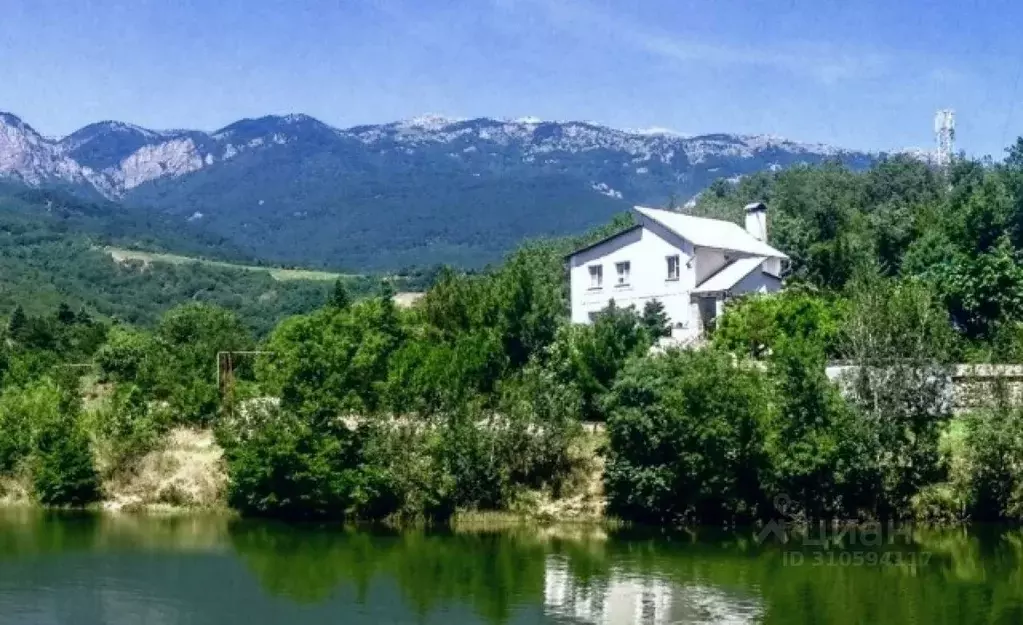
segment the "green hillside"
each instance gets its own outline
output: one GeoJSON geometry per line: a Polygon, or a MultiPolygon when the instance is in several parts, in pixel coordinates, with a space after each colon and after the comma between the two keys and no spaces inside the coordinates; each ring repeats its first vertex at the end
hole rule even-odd
{"type": "Polygon", "coordinates": [[[257,265],[248,265],[193,257],[175,254],[140,251],[108,246],[103,249],[116,261],[122,263],[133,261],[138,261],[147,265],[151,263],[166,263],[176,265],[198,263],[205,266],[247,271],[266,272],[277,281],[287,281],[302,280],[321,281],[325,280],[332,282],[338,279],[350,279],[360,277],[355,274],[345,274],[334,272],[303,269],[290,269],[257,265]]]}
{"type": "MultiPolygon", "coordinates": [[[[204,240],[183,234],[167,236],[158,225],[133,220],[130,213],[110,213],[110,208],[42,193],[0,188],[0,314],[7,315],[19,304],[29,314],[47,314],[64,302],[75,310],[83,309],[91,315],[132,324],[152,325],[166,309],[186,301],[212,302],[238,313],[249,328],[258,334],[266,333],[281,317],[309,311],[323,304],[337,274],[266,268],[211,261],[189,262],[186,256],[126,251],[123,247],[112,247],[125,255],[115,261],[108,246],[145,243],[158,250],[178,246],[197,253],[204,251],[204,240]]],[[[358,296],[376,290],[379,280],[366,276],[344,276],[350,292],[358,296]]]]}

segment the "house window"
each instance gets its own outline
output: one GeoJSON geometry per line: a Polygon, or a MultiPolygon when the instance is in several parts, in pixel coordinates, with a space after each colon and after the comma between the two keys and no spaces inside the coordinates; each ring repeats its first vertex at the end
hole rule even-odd
{"type": "Polygon", "coordinates": [[[602,280],[603,276],[602,265],[589,265],[590,285],[590,289],[598,289],[602,288],[602,280]]]}
{"type": "Polygon", "coordinates": [[[627,261],[616,263],[617,279],[617,286],[624,286],[630,284],[630,277],[631,263],[627,261]]]}
{"type": "Polygon", "coordinates": [[[680,276],[680,256],[678,255],[667,256],[667,280],[679,280],[680,276]]]}

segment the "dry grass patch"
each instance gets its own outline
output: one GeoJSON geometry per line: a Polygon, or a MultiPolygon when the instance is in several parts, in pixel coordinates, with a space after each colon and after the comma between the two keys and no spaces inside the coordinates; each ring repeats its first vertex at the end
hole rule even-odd
{"type": "Polygon", "coordinates": [[[212,431],[179,427],[171,430],[164,438],[158,448],[142,456],[132,466],[112,477],[103,486],[108,498],[103,507],[114,510],[190,508],[188,509],[223,509],[227,480],[227,474],[222,450],[216,442],[212,431]]]}

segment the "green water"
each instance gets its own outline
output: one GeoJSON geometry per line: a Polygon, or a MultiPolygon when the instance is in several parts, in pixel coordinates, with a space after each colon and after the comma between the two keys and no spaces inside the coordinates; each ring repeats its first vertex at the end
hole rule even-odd
{"type": "Polygon", "coordinates": [[[0,624],[145,624],[282,624],[369,623],[410,624],[545,623],[906,624],[1023,624],[1023,531],[998,529],[836,537],[830,546],[815,545],[820,536],[792,536],[784,545],[774,536],[760,543],[752,531],[725,533],[708,531],[670,536],[589,530],[521,530],[499,533],[345,531],[200,517],[166,519],[47,514],[22,510],[0,512],[0,624]]]}

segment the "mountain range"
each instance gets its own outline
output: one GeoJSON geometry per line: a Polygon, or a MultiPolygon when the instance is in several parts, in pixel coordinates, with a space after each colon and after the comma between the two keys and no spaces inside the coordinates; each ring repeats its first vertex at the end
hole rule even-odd
{"type": "Polygon", "coordinates": [[[634,203],[664,205],[671,197],[683,202],[719,178],[731,179],[759,171],[836,159],[853,168],[864,168],[881,155],[792,141],[773,136],[721,134],[683,136],[664,131],[625,131],[585,122],[479,119],[459,120],[430,116],[385,124],[338,129],[303,114],[241,120],[215,131],[149,129],[114,121],[93,123],[60,139],[47,139],[15,115],[0,112],[0,179],[38,188],[56,187],[89,199],[158,214],[161,219],[220,238],[244,254],[274,262],[345,269],[378,270],[441,263],[474,267],[495,261],[524,238],[575,233],[604,222],[634,203]]]}

